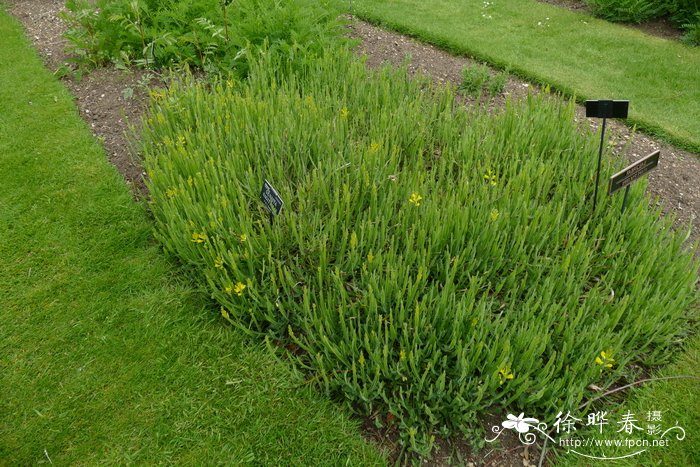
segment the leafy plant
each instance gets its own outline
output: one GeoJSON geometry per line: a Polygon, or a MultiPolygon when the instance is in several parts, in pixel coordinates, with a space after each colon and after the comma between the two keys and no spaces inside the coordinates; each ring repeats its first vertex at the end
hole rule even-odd
{"type": "Polygon", "coordinates": [[[700,18],[698,18],[698,14],[700,14],[700,0],[668,0],[667,9],[670,13],[670,20],[680,27],[685,27],[689,24],[692,25],[700,23],[700,18]]]}
{"type": "Polygon", "coordinates": [[[119,64],[132,63],[145,68],[179,67],[188,66],[214,72],[233,70],[244,76],[247,71],[246,50],[255,50],[267,42],[270,50],[298,58],[319,52],[321,44],[337,39],[337,11],[331,2],[265,0],[242,0],[235,2],[216,0],[153,1],[149,0],[98,0],[94,3],[83,0],[68,0],[63,18],[70,24],[66,35],[79,62],[91,66],[99,66],[111,61],[119,64]]]}
{"type": "Polygon", "coordinates": [[[489,81],[487,86],[489,94],[492,97],[500,94],[504,91],[509,75],[507,71],[501,71],[492,76],[489,81]]]}
{"type": "Polygon", "coordinates": [[[695,21],[690,23],[684,24],[683,27],[685,32],[683,37],[683,41],[691,45],[700,45],[700,12],[695,14],[695,21]]]}
{"type": "MultiPolygon", "coordinates": [[[[607,388],[633,364],[653,365],[668,361],[675,342],[686,335],[693,308],[698,266],[667,218],[649,206],[642,182],[632,188],[625,217],[619,216],[619,198],[606,198],[593,213],[590,206],[598,140],[575,125],[573,105],[533,96],[494,114],[467,110],[456,102],[452,91],[409,79],[404,71],[369,72],[346,51],[334,48],[303,64],[264,48],[250,63],[248,80],[220,80],[213,86],[188,82],[157,95],[144,124],[143,147],[158,239],[192,269],[220,305],[222,316],[242,330],[280,344],[314,383],[380,424],[396,425],[407,450],[429,455],[435,434],[473,433],[475,416],[496,405],[544,413],[578,406],[592,383],[607,388]],[[264,180],[271,181],[286,203],[272,223],[258,197],[264,180]]],[[[605,163],[603,177],[619,169],[620,163],[605,163]]]]}
{"type": "Polygon", "coordinates": [[[484,64],[479,65],[471,65],[463,67],[463,76],[462,81],[458,89],[463,92],[471,96],[477,96],[481,94],[485,85],[489,81],[490,77],[488,67],[484,64]]]}
{"type": "Polygon", "coordinates": [[[480,96],[486,90],[489,96],[493,97],[503,92],[508,78],[508,72],[504,71],[491,75],[488,66],[482,64],[478,65],[465,66],[463,69],[463,77],[462,81],[458,87],[458,90],[468,95],[475,97],[480,96]]]}
{"type": "Polygon", "coordinates": [[[595,15],[610,21],[617,22],[627,22],[640,23],[650,19],[658,17],[668,13],[668,7],[665,1],[653,0],[586,0],[586,3],[595,15]]]}
{"type": "Polygon", "coordinates": [[[700,29],[700,0],[585,0],[595,15],[613,22],[629,22],[640,23],[652,19],[667,16],[676,26],[685,31],[684,42],[695,45],[699,44],[696,30],[700,29]]]}

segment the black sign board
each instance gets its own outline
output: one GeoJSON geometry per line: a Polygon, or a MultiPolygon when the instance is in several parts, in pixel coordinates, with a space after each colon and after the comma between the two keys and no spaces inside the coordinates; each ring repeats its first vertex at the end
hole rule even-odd
{"type": "Polygon", "coordinates": [[[628,186],[633,182],[656,167],[658,164],[660,151],[658,150],[636,162],[611,177],[609,187],[609,194],[612,194],[617,191],[628,186]]]}
{"type": "Polygon", "coordinates": [[[274,214],[279,215],[284,203],[282,199],[278,193],[266,179],[261,192],[260,197],[266,209],[267,209],[271,216],[274,214]]]}
{"type": "Polygon", "coordinates": [[[627,118],[628,116],[629,101],[625,100],[589,100],[585,102],[586,108],[586,117],[605,118],[627,118]]]}

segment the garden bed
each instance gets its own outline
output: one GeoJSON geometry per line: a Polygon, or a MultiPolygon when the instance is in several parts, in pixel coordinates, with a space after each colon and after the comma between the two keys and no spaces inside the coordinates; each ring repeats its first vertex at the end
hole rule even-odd
{"type": "MultiPolygon", "coordinates": [[[[381,61],[385,59],[402,60],[407,50],[426,53],[423,58],[415,57],[421,53],[414,54],[414,63],[412,67],[414,71],[422,66],[427,68],[428,74],[439,80],[459,82],[461,69],[467,61],[455,58],[407,40],[403,37],[380,30],[358,22],[353,25],[352,29],[357,36],[364,38],[362,47],[365,52],[369,52],[370,60],[381,61]]],[[[114,85],[114,80],[118,74],[111,77],[107,75],[101,76],[98,73],[94,79],[91,75],[84,78],[80,85],[74,82],[72,86],[74,91],[83,96],[84,101],[83,114],[91,119],[96,132],[109,135],[120,120],[114,120],[113,110],[116,106],[127,102],[134,104],[132,118],[136,117],[139,113],[137,104],[144,98],[145,92],[136,98],[126,96],[125,89],[140,91],[143,86],[138,83],[143,81],[143,75],[130,77],[127,81],[114,85]],[[90,85],[82,84],[91,79],[97,80],[90,85]],[[112,100],[108,105],[100,106],[106,100],[112,100]],[[105,92],[99,92],[100,86],[104,86],[105,92]]],[[[692,173],[699,174],[698,170],[691,172],[692,168],[687,166],[681,167],[671,165],[667,173],[673,173],[675,169],[679,178],[686,184],[686,192],[691,192],[691,197],[695,196],[695,208],[700,194],[694,193],[693,188],[697,190],[698,184],[693,181],[688,174],[692,173]]],[[[644,155],[660,145],[650,139],[635,136],[629,158],[634,159],[644,155]]],[[[506,88],[506,92],[513,97],[524,96],[532,87],[524,82],[511,79],[506,88]]],[[[127,178],[134,181],[139,180],[140,167],[125,157],[117,160],[130,161],[121,168],[127,178]],[[125,168],[131,167],[131,172],[125,168]]],[[[691,164],[698,161],[690,154],[669,148],[668,152],[672,154],[678,164],[691,164]]],[[[624,126],[618,126],[614,131],[618,138],[616,144],[620,150],[626,146],[630,137],[629,133],[624,126]]],[[[659,176],[659,191],[666,184],[668,191],[667,200],[673,193],[677,198],[677,184],[669,185],[668,175],[665,177],[659,176]]],[[[127,145],[118,142],[118,135],[114,135],[114,142],[115,154],[127,145]]],[[[497,99],[486,104],[498,108],[505,99],[497,99]]],[[[414,199],[417,208],[423,198],[419,193],[414,199]]],[[[493,210],[489,213],[495,222],[500,215],[500,210],[494,215],[493,210]]],[[[681,192],[677,207],[681,207],[680,201],[685,195],[681,192]]],[[[308,343],[298,342],[303,347],[308,347],[308,343]]],[[[193,238],[195,243],[203,237],[193,238]]],[[[370,261],[369,256],[374,256],[371,250],[367,256],[370,261]]],[[[676,209],[675,205],[668,209],[676,209]]],[[[162,189],[161,194],[168,190],[162,189]]],[[[685,219],[693,219],[689,216],[685,219]]],[[[694,235],[698,235],[696,229],[694,235]]]]}

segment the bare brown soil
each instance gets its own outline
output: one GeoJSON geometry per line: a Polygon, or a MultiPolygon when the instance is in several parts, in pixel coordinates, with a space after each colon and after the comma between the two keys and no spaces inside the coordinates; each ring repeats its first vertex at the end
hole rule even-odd
{"type": "MultiPolygon", "coordinates": [[[[75,98],[81,115],[104,146],[107,157],[124,177],[136,196],[145,196],[144,175],[140,162],[130,156],[126,134],[130,124],[137,124],[147,105],[150,76],[141,70],[121,71],[111,68],[98,68],[80,79],[70,75],[61,79],[75,98]]],[[[612,121],[609,127],[613,152],[634,161],[659,148],[663,154],[660,165],[650,176],[649,192],[658,198],[665,211],[677,217],[676,226],[693,225],[692,239],[698,239],[700,231],[700,157],[644,135],[634,134],[623,124],[612,121]]],[[[410,57],[409,73],[428,75],[437,82],[457,85],[461,82],[463,67],[474,63],[469,58],[453,55],[395,33],[352,19],[347,33],[359,41],[358,54],[365,54],[368,66],[377,67],[385,63],[401,65],[410,57]]],[[[53,71],[66,64],[70,66],[67,42],[61,37],[67,26],[58,16],[63,7],[63,0],[5,0],[13,14],[22,22],[29,37],[49,69],[53,71]]],[[[438,440],[438,451],[428,465],[505,466],[537,466],[540,454],[537,446],[526,447],[511,433],[505,433],[498,448],[488,444],[478,455],[472,454],[466,443],[438,440]]],[[[465,98],[465,105],[486,105],[491,108],[501,106],[507,97],[518,98],[540,90],[529,83],[510,76],[502,95],[486,102],[465,98]]],[[[381,446],[396,449],[396,433],[390,429],[376,429],[370,418],[365,423],[366,434],[381,446]]],[[[500,425],[501,415],[491,415],[481,422],[490,434],[491,425],[500,425]]],[[[581,7],[582,2],[571,0],[542,0],[576,9],[581,7]]],[[[577,108],[577,120],[585,120],[583,108],[577,108]]],[[[597,123],[591,121],[591,131],[595,131],[597,123]]]]}

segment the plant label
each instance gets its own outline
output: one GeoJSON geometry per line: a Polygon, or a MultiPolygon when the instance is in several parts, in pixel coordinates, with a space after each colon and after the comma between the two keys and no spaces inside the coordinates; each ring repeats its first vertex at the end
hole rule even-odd
{"type": "Polygon", "coordinates": [[[586,108],[586,117],[601,118],[627,118],[628,116],[629,101],[625,100],[589,100],[585,102],[586,108]]]}
{"type": "Polygon", "coordinates": [[[282,199],[279,194],[266,179],[261,191],[260,197],[266,209],[267,209],[271,216],[274,214],[279,215],[284,204],[282,199]]]}
{"type": "Polygon", "coordinates": [[[617,173],[610,178],[609,189],[609,194],[612,194],[617,191],[628,186],[633,182],[656,167],[658,164],[660,152],[659,149],[651,154],[632,164],[623,170],[617,173]]]}

